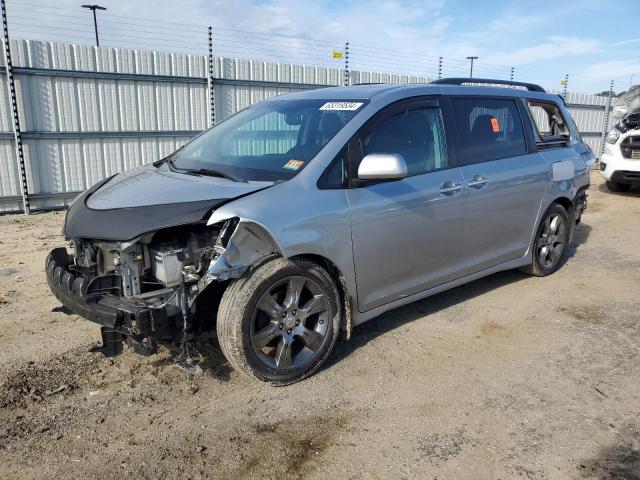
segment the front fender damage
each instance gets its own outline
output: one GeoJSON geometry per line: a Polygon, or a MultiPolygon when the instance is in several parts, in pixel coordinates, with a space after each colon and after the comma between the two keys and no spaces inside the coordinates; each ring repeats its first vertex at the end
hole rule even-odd
{"type": "MultiPolygon", "coordinates": [[[[203,291],[209,285],[215,281],[221,282],[241,277],[249,268],[264,259],[271,256],[276,255],[283,257],[287,256],[265,227],[251,220],[236,217],[220,220],[214,223],[223,223],[222,229],[214,248],[217,254],[210,264],[206,272],[200,280],[199,290],[203,291]]],[[[339,283],[344,319],[341,327],[343,338],[347,340],[351,339],[353,310],[353,300],[349,294],[346,278],[336,268],[336,279],[339,283]]],[[[214,224],[210,220],[209,224],[214,224]]]]}
{"type": "Polygon", "coordinates": [[[235,228],[227,239],[224,234],[221,234],[215,247],[217,255],[211,263],[201,282],[205,286],[214,281],[224,281],[242,276],[249,267],[262,259],[274,254],[283,255],[274,239],[264,227],[252,221],[234,218],[226,220],[222,231],[235,228]]]}

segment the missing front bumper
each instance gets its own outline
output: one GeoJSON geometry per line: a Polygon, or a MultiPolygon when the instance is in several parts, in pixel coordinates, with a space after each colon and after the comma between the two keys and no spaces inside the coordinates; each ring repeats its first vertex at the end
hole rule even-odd
{"type": "MultiPolygon", "coordinates": [[[[139,341],[146,338],[156,341],[171,341],[178,336],[183,324],[183,317],[179,307],[166,301],[173,291],[166,289],[144,300],[120,297],[110,294],[101,295],[87,294],[88,279],[75,273],[72,259],[65,248],[55,248],[47,257],[45,263],[47,282],[52,292],[64,306],[68,310],[104,327],[110,336],[112,331],[139,341]]],[[[118,337],[114,333],[114,339],[118,337]]]]}

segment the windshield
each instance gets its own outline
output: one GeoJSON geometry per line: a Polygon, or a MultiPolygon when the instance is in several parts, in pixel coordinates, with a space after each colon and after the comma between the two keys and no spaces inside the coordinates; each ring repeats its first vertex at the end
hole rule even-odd
{"type": "Polygon", "coordinates": [[[197,137],[170,157],[170,164],[177,169],[201,171],[243,181],[281,181],[290,179],[305,167],[308,163],[355,115],[364,105],[364,101],[296,100],[275,100],[257,104],[240,112],[197,137]]]}

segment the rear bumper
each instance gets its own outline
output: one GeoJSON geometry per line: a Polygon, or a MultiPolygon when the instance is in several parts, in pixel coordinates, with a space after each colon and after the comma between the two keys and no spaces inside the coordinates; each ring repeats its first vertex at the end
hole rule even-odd
{"type": "Polygon", "coordinates": [[[45,261],[46,277],[50,290],[68,310],[102,326],[132,337],[147,337],[156,340],[168,340],[173,339],[178,331],[177,325],[182,323],[182,315],[179,309],[174,304],[162,305],[162,298],[157,299],[160,306],[155,307],[147,302],[137,301],[109,294],[105,295],[88,294],[90,282],[87,278],[76,274],[70,257],[65,248],[56,248],[50,252],[45,261]]]}

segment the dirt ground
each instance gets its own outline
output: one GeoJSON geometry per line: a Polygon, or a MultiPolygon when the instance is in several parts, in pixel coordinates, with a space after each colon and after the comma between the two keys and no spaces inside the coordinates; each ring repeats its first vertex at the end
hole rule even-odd
{"type": "Polygon", "coordinates": [[[112,360],[88,351],[99,341],[99,326],[64,312],[47,289],[43,271],[44,258],[50,249],[61,244],[62,213],[0,217],[0,478],[197,478],[468,479],[640,479],[640,191],[618,195],[606,192],[598,174],[594,173],[588,208],[562,270],[548,278],[531,278],[517,272],[503,272],[393,311],[356,329],[351,342],[340,342],[328,365],[312,378],[289,387],[275,388],[248,380],[231,370],[214,342],[207,346],[202,375],[190,374],[173,364],[168,350],[143,358],[128,351],[112,360]]]}

